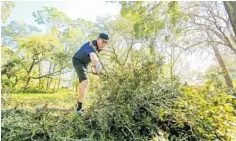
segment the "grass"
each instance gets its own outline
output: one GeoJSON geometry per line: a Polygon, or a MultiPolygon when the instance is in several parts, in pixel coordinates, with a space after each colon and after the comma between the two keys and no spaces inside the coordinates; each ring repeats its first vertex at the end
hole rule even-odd
{"type": "MultiPolygon", "coordinates": [[[[53,93],[18,93],[2,94],[2,96],[4,100],[4,105],[2,105],[2,109],[10,109],[14,108],[25,109],[34,109],[37,107],[42,107],[46,104],[47,104],[49,108],[73,108],[75,107],[77,95],[76,92],[63,90],[53,93]]],[[[84,102],[84,106],[85,108],[89,106],[91,101],[93,100],[94,94],[95,93],[90,93],[86,95],[84,102]]]]}

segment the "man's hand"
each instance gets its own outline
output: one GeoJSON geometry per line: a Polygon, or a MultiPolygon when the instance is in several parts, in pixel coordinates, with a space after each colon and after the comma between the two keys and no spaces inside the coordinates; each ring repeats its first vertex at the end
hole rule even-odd
{"type": "Polygon", "coordinates": [[[91,54],[90,52],[90,58],[92,61],[94,65],[95,63],[95,71],[99,74],[101,72],[102,68],[102,66],[96,54],[97,53],[92,52],[91,54]]]}
{"type": "Polygon", "coordinates": [[[99,79],[102,74],[101,72],[97,73],[95,67],[95,65],[91,66],[92,73],[91,71],[91,73],[95,76],[97,76],[95,77],[99,79]]]}
{"type": "Polygon", "coordinates": [[[96,65],[95,70],[98,74],[101,72],[102,68],[102,66],[100,62],[99,61],[96,65]]]}
{"type": "Polygon", "coordinates": [[[95,74],[96,73],[95,66],[96,65],[92,65],[91,68],[93,74],[95,74]]]}

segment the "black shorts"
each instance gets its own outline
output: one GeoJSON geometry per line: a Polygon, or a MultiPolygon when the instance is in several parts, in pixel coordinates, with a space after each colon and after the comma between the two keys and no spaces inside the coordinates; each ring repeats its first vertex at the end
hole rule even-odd
{"type": "Polygon", "coordinates": [[[79,60],[75,58],[73,58],[72,61],[74,67],[76,72],[79,79],[80,84],[83,80],[87,80],[88,79],[87,72],[88,68],[87,70],[87,65],[84,64],[79,60]]]}

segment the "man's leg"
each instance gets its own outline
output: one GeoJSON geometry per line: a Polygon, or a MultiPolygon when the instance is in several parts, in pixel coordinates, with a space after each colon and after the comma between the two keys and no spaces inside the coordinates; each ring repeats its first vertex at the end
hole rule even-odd
{"type": "Polygon", "coordinates": [[[82,105],[85,95],[86,95],[89,84],[89,80],[88,79],[86,80],[81,81],[81,82],[78,86],[78,97],[77,98],[78,106],[77,110],[78,110],[82,109],[82,105]]]}
{"type": "Polygon", "coordinates": [[[89,82],[87,75],[87,67],[85,65],[78,61],[74,61],[73,64],[73,65],[75,69],[79,79],[79,83],[77,87],[77,95],[78,93],[77,100],[77,111],[80,111],[82,108],[82,104],[88,88],[89,82]]]}

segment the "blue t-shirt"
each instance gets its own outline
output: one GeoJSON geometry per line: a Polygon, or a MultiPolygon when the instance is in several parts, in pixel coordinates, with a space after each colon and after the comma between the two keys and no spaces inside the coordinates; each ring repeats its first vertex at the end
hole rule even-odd
{"type": "Polygon", "coordinates": [[[90,42],[85,43],[75,54],[73,57],[74,58],[78,60],[86,66],[91,62],[91,60],[89,54],[93,52],[96,53],[95,49],[96,47],[97,49],[97,41],[95,40],[93,40],[92,43],[95,48],[93,48],[94,47],[90,46],[90,42]]]}

